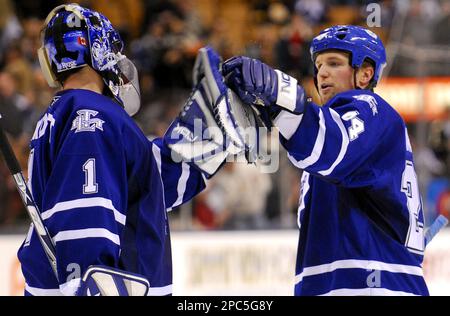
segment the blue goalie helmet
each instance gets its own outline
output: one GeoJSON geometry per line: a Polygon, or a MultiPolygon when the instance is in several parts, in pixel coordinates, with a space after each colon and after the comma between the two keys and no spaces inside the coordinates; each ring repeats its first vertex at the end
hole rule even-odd
{"type": "Polygon", "coordinates": [[[102,14],[75,4],[57,6],[47,17],[41,35],[42,46],[38,51],[40,65],[48,84],[52,87],[61,87],[65,79],[79,68],[89,66],[96,70],[100,75],[113,96],[127,111],[131,115],[136,113],[140,105],[140,95],[137,71],[132,62],[122,54],[124,46],[119,34],[113,27],[110,21],[102,14]]]}
{"type": "MultiPolygon", "coordinates": [[[[383,69],[386,65],[386,53],[382,42],[376,34],[369,30],[358,26],[346,25],[338,25],[326,29],[313,39],[310,50],[311,56],[314,64],[317,54],[329,50],[342,50],[350,53],[351,57],[350,63],[353,68],[360,68],[366,59],[370,59],[374,64],[374,77],[372,78],[371,87],[374,88],[381,78],[383,69]]],[[[315,78],[317,74],[317,70],[314,65],[315,78]]]]}

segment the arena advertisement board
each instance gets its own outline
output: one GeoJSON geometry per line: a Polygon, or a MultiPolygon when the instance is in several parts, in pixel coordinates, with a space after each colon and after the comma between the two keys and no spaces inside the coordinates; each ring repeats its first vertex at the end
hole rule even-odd
{"type": "Polygon", "coordinates": [[[450,77],[429,77],[421,79],[413,78],[391,78],[384,78],[377,87],[376,92],[391,104],[402,116],[407,121],[413,121],[426,119],[430,120],[442,118],[446,110],[450,108],[450,77]]]}
{"type": "MultiPolygon", "coordinates": [[[[443,119],[450,108],[450,77],[426,77],[422,78],[404,77],[388,77],[382,79],[375,89],[375,92],[388,102],[391,106],[395,108],[406,122],[414,122],[420,120],[428,120],[443,119]]],[[[305,88],[309,95],[313,96],[313,101],[320,104],[320,100],[318,96],[317,91],[312,80],[305,80],[305,88]]]]}
{"type": "MultiPolygon", "coordinates": [[[[237,295],[250,296],[289,296],[293,294],[295,261],[298,232],[294,230],[287,231],[255,231],[199,232],[173,232],[172,238],[174,285],[173,284],[174,295],[183,296],[233,296],[237,295]]],[[[450,228],[438,234],[436,238],[432,241],[426,251],[424,263],[424,272],[431,295],[450,295],[450,228]]],[[[20,235],[0,236],[0,294],[4,296],[23,295],[24,282],[17,257],[17,251],[24,237],[20,235]]]]}
{"type": "Polygon", "coordinates": [[[0,296],[12,296],[23,295],[24,284],[24,279],[20,268],[20,264],[17,258],[17,252],[25,237],[20,235],[0,235],[0,254],[1,252],[0,261],[0,296]]]}

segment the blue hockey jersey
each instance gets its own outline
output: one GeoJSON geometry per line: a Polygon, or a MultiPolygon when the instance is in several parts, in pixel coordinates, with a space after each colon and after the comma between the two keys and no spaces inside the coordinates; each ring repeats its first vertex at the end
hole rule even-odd
{"type": "Polygon", "coordinates": [[[366,90],[353,90],[338,94],[321,107],[309,102],[301,116],[284,112],[274,121],[280,132],[280,141],[287,151],[290,161],[297,167],[303,170],[298,215],[299,236],[295,283],[295,295],[429,295],[423,276],[422,266],[424,247],[424,225],[421,199],[414,169],[412,151],[405,124],[397,112],[378,95],[366,90]]]}
{"type": "Polygon", "coordinates": [[[167,211],[187,201],[205,187],[205,177],[185,163],[176,163],[171,160],[170,152],[161,138],[150,142],[124,110],[110,99],[102,95],[86,90],[64,90],[57,94],[46,112],[38,123],[32,139],[29,163],[29,185],[42,217],[56,248],[58,280],[54,276],[37,236],[32,226],[18,253],[26,283],[25,295],[73,295],[80,277],[89,265],[105,265],[143,275],[150,283],[149,295],[167,295],[172,293],[172,271],[170,237],[167,211]]]}

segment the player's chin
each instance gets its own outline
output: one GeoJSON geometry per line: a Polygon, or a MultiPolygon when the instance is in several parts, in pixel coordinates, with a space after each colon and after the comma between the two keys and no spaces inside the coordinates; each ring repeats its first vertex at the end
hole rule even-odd
{"type": "Polygon", "coordinates": [[[334,94],[327,91],[328,92],[323,92],[319,93],[320,98],[323,106],[325,104],[334,96],[334,94]]]}

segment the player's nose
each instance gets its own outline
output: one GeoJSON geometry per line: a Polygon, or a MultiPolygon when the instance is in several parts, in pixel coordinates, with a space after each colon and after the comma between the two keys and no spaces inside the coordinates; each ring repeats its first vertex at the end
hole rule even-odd
{"type": "Polygon", "coordinates": [[[325,65],[321,67],[320,68],[318,71],[318,77],[323,78],[327,78],[329,76],[329,72],[326,66],[325,65]]]}

